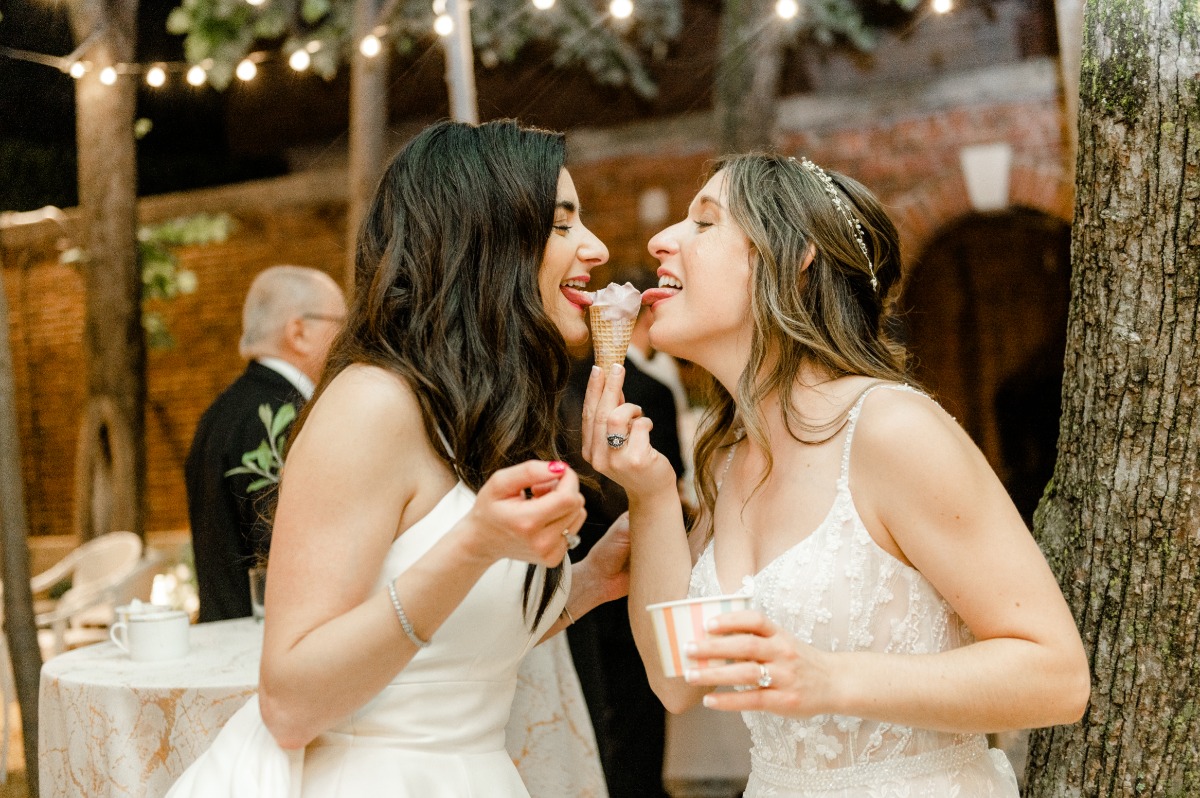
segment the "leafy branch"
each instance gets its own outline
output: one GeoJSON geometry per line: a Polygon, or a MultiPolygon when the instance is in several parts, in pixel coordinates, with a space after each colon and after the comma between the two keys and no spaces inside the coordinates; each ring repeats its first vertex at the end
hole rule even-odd
{"type": "MultiPolygon", "coordinates": [[[[138,252],[142,282],[141,298],[143,303],[142,324],[150,349],[168,349],[174,346],[175,340],[169,331],[161,312],[145,308],[148,301],[162,301],[193,293],[198,286],[195,272],[180,267],[179,260],[173,249],[177,247],[203,245],[226,241],[236,225],[230,215],[222,213],[211,214],[199,213],[141,227],[138,231],[138,252]]],[[[84,248],[74,247],[60,254],[60,262],[67,265],[79,265],[88,257],[84,248]]]]}
{"type": "Polygon", "coordinates": [[[243,454],[242,465],[224,472],[226,477],[244,474],[253,475],[259,477],[247,486],[247,492],[254,492],[268,486],[278,483],[283,464],[284,437],[288,426],[296,416],[296,409],[292,403],[285,403],[273,414],[270,405],[263,403],[257,411],[267,433],[267,437],[261,442],[258,447],[243,454]]]}

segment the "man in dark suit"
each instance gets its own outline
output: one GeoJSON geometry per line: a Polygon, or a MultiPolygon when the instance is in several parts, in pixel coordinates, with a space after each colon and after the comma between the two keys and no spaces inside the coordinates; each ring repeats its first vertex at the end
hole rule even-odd
{"type": "Polygon", "coordinates": [[[291,416],[311,396],[332,341],[346,313],[342,291],[327,274],[307,267],[273,266],[260,273],[252,283],[243,307],[243,332],[238,351],[249,362],[243,374],[222,393],[200,418],[185,465],[185,479],[200,604],[199,621],[204,622],[249,616],[251,611],[248,571],[269,550],[270,525],[265,519],[268,497],[274,490],[291,416]]]}
{"type": "MultiPolygon", "coordinates": [[[[610,798],[668,798],[661,782],[665,741],[665,710],[650,686],[633,638],[625,598],[598,606],[568,628],[568,640],[594,728],[610,798]]],[[[573,362],[569,386],[561,406],[567,434],[566,459],[578,472],[592,476],[597,486],[581,485],[588,518],[580,532],[582,544],[570,553],[573,561],[578,562],[618,516],[628,508],[623,488],[596,473],[581,459],[580,429],[583,397],[593,360],[573,362]]],[[[679,476],[684,472],[678,432],[676,402],[671,389],[639,369],[633,356],[626,359],[623,391],[626,401],[639,405],[644,415],[653,421],[650,444],[667,458],[679,476]]],[[[643,309],[637,324],[644,329],[649,323],[649,312],[643,309]]],[[[636,275],[626,275],[637,285],[636,275]]]]}

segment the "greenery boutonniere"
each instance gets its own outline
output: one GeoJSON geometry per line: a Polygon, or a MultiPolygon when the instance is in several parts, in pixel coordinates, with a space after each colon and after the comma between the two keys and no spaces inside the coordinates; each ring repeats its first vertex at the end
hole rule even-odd
{"type": "Polygon", "coordinates": [[[283,464],[282,452],[284,445],[285,432],[297,413],[292,403],[285,403],[273,414],[269,404],[260,405],[258,414],[267,432],[267,436],[258,447],[243,454],[242,459],[242,466],[231,469],[224,473],[226,477],[242,474],[251,474],[260,477],[247,485],[247,492],[254,492],[270,485],[277,484],[283,464]]]}

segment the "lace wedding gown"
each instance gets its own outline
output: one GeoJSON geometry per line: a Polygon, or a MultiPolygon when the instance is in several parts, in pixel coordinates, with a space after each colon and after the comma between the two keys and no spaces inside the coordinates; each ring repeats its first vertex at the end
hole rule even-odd
{"type": "MultiPolygon", "coordinates": [[[[739,591],[752,596],[752,605],[800,640],[827,651],[871,651],[895,654],[923,654],[941,652],[974,642],[971,632],[926,578],[879,547],[868,533],[854,505],[849,482],[850,451],[854,429],[866,395],[879,388],[914,390],[903,385],[868,388],[849,413],[835,501],[826,517],[814,531],[752,576],[745,576],[739,591]]],[[[752,737],[752,770],[745,798],[1017,798],[1016,778],[1004,753],[987,747],[985,735],[948,733],[847,716],[825,715],[795,720],[764,712],[742,713],[752,737]]],[[[723,595],[716,572],[712,540],[693,567],[689,596],[723,595]]]]}
{"type": "MultiPolygon", "coordinates": [[[[379,695],[299,752],[280,749],[263,724],[256,696],[232,717],[211,746],[184,774],[168,794],[169,798],[232,796],[262,798],[355,798],[383,794],[397,798],[526,798],[530,795],[505,747],[505,729],[517,684],[518,666],[558,616],[569,591],[569,571],[537,630],[530,631],[520,602],[527,564],[508,560],[495,563],[436,632],[429,647],[421,650],[379,695]]],[[[432,547],[473,506],[475,495],[461,481],[423,518],[402,534],[389,550],[374,589],[378,591],[432,547]]],[[[594,742],[589,727],[583,737],[594,742]]]]}

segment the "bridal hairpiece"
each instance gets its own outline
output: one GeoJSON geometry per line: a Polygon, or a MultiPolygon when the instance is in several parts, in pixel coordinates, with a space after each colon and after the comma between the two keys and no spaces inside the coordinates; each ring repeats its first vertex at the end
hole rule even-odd
{"type": "MultiPolygon", "coordinates": [[[[878,291],[878,283],[875,273],[874,267],[866,246],[864,230],[858,218],[854,215],[849,206],[842,198],[837,188],[830,177],[821,167],[804,157],[799,161],[802,166],[817,177],[829,195],[834,205],[843,217],[851,229],[852,234],[866,260],[870,277],[870,281],[873,289],[878,291]]],[[[796,162],[795,157],[789,157],[789,161],[796,162]]]]}

